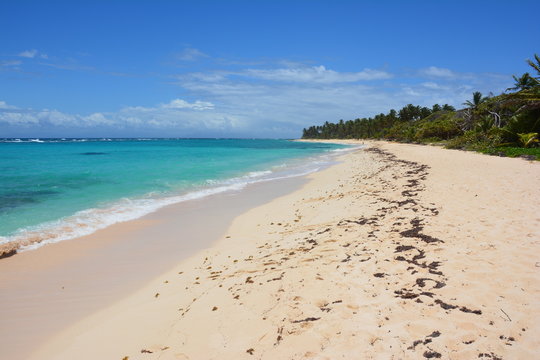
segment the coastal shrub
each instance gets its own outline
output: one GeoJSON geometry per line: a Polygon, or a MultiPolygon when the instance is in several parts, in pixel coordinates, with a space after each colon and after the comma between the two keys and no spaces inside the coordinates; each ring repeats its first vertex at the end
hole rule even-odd
{"type": "Polygon", "coordinates": [[[522,146],[526,148],[533,147],[537,146],[539,142],[539,134],[537,133],[518,133],[517,135],[519,136],[519,140],[522,146]]]}
{"type": "Polygon", "coordinates": [[[479,151],[481,152],[492,155],[506,156],[509,157],[526,157],[532,160],[540,161],[540,148],[532,148],[510,147],[498,147],[496,148],[487,148],[479,151]]]}
{"type": "Polygon", "coordinates": [[[460,135],[464,133],[459,127],[456,121],[452,118],[444,118],[431,122],[424,122],[418,129],[415,134],[415,139],[420,140],[430,138],[438,140],[446,140],[460,135]]]}
{"type": "Polygon", "coordinates": [[[519,134],[536,133],[540,133],[540,109],[534,109],[534,110],[518,114],[511,117],[503,128],[504,132],[503,136],[505,142],[520,143],[520,138],[519,134]]]}
{"type": "Polygon", "coordinates": [[[385,138],[385,139],[390,140],[398,140],[402,138],[401,134],[406,125],[407,124],[401,123],[396,123],[386,131],[385,138]]]}
{"type": "Polygon", "coordinates": [[[451,149],[464,149],[471,144],[477,141],[478,139],[478,133],[470,130],[471,131],[466,131],[462,136],[456,137],[452,139],[446,144],[446,148],[451,149]]]}
{"type": "Polygon", "coordinates": [[[412,142],[416,141],[416,128],[414,124],[408,123],[398,123],[389,128],[384,137],[385,139],[390,140],[394,140],[404,142],[412,142]]]}
{"type": "Polygon", "coordinates": [[[501,137],[500,135],[501,131],[497,129],[490,129],[488,133],[484,133],[477,131],[472,130],[466,131],[463,135],[450,139],[446,145],[446,148],[453,149],[479,150],[481,149],[494,148],[501,145],[501,137]]]}
{"type": "Polygon", "coordinates": [[[443,144],[444,142],[445,141],[437,137],[429,137],[427,138],[417,139],[417,142],[423,144],[432,144],[436,143],[439,144],[443,144]]]}
{"type": "Polygon", "coordinates": [[[476,122],[475,126],[475,130],[482,133],[487,134],[491,128],[493,128],[494,124],[494,120],[492,116],[486,115],[484,115],[476,122]]]}
{"type": "Polygon", "coordinates": [[[424,123],[425,122],[434,122],[444,120],[448,120],[453,118],[457,116],[457,112],[453,110],[452,111],[444,110],[440,110],[436,112],[435,112],[428,116],[420,120],[420,122],[424,123]]]}

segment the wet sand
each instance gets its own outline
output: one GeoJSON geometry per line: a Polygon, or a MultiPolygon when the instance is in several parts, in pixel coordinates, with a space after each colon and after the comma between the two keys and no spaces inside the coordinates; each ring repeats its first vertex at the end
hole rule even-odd
{"type": "MultiPolygon", "coordinates": [[[[309,181],[298,190],[251,209],[236,217],[223,235],[211,246],[183,260],[130,295],[51,336],[30,358],[35,359],[331,359],[341,358],[388,359],[448,358],[455,359],[511,359],[534,358],[540,349],[540,279],[540,222],[538,200],[540,196],[540,164],[519,159],[501,158],[424,146],[371,142],[370,148],[342,156],[340,164],[308,176],[309,181]]],[[[172,215],[170,232],[180,237],[181,229],[173,230],[175,219],[172,215]]],[[[270,188],[281,187],[275,182],[270,188]]]]}
{"type": "Polygon", "coordinates": [[[138,220],[117,224],[88,236],[44,246],[36,250],[23,252],[11,257],[0,260],[0,343],[2,358],[13,360],[27,359],[30,353],[53,334],[105,307],[125,297],[176,265],[180,261],[209,246],[222,235],[235,217],[251,208],[269,201],[301,187],[305,180],[300,178],[276,180],[276,184],[265,183],[253,184],[239,192],[231,192],[169,206],[138,220]]]}

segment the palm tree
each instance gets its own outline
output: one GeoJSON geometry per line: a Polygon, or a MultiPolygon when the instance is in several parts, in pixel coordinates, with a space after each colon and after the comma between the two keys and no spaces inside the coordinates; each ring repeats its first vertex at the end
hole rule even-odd
{"type": "Polygon", "coordinates": [[[524,73],[521,77],[517,77],[513,74],[513,78],[515,81],[514,87],[508,88],[507,87],[506,91],[521,90],[526,90],[532,88],[536,85],[537,85],[537,80],[536,80],[532,77],[531,77],[529,73],[524,73]]]}
{"type": "Polygon", "coordinates": [[[534,55],[536,62],[536,63],[529,59],[527,60],[528,64],[536,70],[539,75],[540,75],[540,57],[536,54],[534,55]]]}
{"type": "Polygon", "coordinates": [[[483,133],[483,134],[487,134],[490,129],[495,125],[495,123],[492,117],[488,115],[483,115],[479,120],[476,125],[476,127],[477,131],[483,133]]]}
{"type": "Polygon", "coordinates": [[[464,103],[463,104],[474,110],[477,109],[478,106],[483,103],[489,98],[487,97],[483,97],[481,92],[477,91],[473,93],[473,97],[472,101],[468,100],[464,103]]]}
{"type": "Polygon", "coordinates": [[[473,92],[473,96],[472,101],[468,100],[462,104],[468,106],[465,110],[465,117],[463,122],[460,127],[464,131],[472,129],[475,117],[477,116],[476,111],[478,107],[488,99],[488,97],[484,97],[480,91],[473,92]]]}
{"type": "Polygon", "coordinates": [[[529,59],[528,58],[527,62],[538,74],[538,76],[534,78],[535,77],[532,78],[536,85],[540,85],[540,58],[536,53],[534,56],[536,63],[529,59]]]}

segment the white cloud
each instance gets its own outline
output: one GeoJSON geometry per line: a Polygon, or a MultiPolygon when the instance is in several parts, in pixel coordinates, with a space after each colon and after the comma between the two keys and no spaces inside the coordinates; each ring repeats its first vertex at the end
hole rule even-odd
{"type": "Polygon", "coordinates": [[[40,110],[24,109],[9,105],[5,101],[0,101],[0,123],[4,122],[11,125],[49,124],[55,126],[78,126],[83,127],[105,125],[112,125],[115,123],[108,119],[102,114],[96,113],[86,116],[82,116],[78,114],[70,114],[55,110],[44,109],[40,110]]]}
{"type": "Polygon", "coordinates": [[[35,126],[69,128],[120,128],[129,129],[138,128],[149,129],[154,128],[159,129],[172,128],[178,131],[185,130],[193,131],[206,130],[224,130],[231,129],[240,122],[237,117],[231,114],[216,112],[214,104],[204,101],[189,102],[181,99],[175,99],[167,103],[161,104],[154,107],[145,107],[139,106],[123,108],[115,112],[105,113],[98,112],[87,115],[65,113],[57,110],[44,109],[40,110],[24,109],[9,105],[4,101],[0,101],[0,123],[18,126],[35,126]]]}
{"type": "Polygon", "coordinates": [[[419,92],[413,89],[412,87],[407,86],[403,88],[403,93],[409,96],[415,97],[419,97],[423,95],[419,92]]]}
{"type": "Polygon", "coordinates": [[[191,104],[180,99],[176,99],[168,103],[159,105],[155,107],[126,107],[113,114],[112,117],[120,125],[142,127],[163,128],[171,128],[177,131],[193,131],[216,130],[232,129],[237,120],[234,115],[221,112],[215,110],[213,104],[207,102],[197,101],[191,104]]]}
{"type": "Polygon", "coordinates": [[[199,100],[191,103],[182,99],[174,99],[167,103],[161,104],[155,107],[144,107],[140,106],[130,107],[123,108],[122,111],[129,112],[137,112],[144,113],[160,111],[196,110],[197,111],[207,110],[211,110],[215,107],[213,103],[199,100]]]}
{"type": "Polygon", "coordinates": [[[390,79],[392,75],[383,71],[368,69],[358,72],[339,72],[328,69],[322,66],[275,69],[268,70],[262,69],[249,69],[244,72],[240,73],[240,75],[272,81],[287,82],[322,83],[331,83],[354,82],[369,80],[390,79]]]}
{"type": "Polygon", "coordinates": [[[38,117],[32,114],[16,112],[0,112],[0,123],[4,122],[10,125],[27,125],[40,123],[38,117]]]}
{"type": "Polygon", "coordinates": [[[487,88],[493,89],[495,83],[489,78],[480,75],[462,74],[446,69],[432,68],[427,73],[417,70],[414,77],[379,71],[365,70],[358,72],[339,72],[320,66],[310,68],[295,63],[294,67],[278,69],[249,69],[232,72],[219,71],[207,73],[206,81],[199,81],[200,76],[192,77],[188,74],[179,78],[179,86],[193,95],[213,101],[219,102],[221,110],[235,115],[243,121],[239,127],[258,136],[279,136],[284,133],[299,137],[301,128],[329,121],[371,116],[394,109],[399,109],[409,103],[430,107],[436,103],[443,104],[447,103],[457,107],[470,96],[468,83],[475,82],[475,89],[482,91],[487,88]],[[440,75],[436,81],[429,81],[434,74],[440,75]],[[213,82],[212,78],[216,72],[220,75],[213,82]],[[453,74],[453,78],[443,76],[453,74]],[[397,76],[398,80],[388,80],[397,76]]]}
{"type": "Polygon", "coordinates": [[[104,114],[100,113],[93,113],[93,114],[86,116],[82,117],[82,121],[86,122],[92,126],[109,125],[114,125],[115,123],[114,119],[107,118],[104,114]]]}
{"type": "Polygon", "coordinates": [[[29,58],[33,58],[37,56],[38,52],[37,50],[33,49],[31,50],[26,50],[18,54],[19,57],[29,58]]]}
{"type": "MultiPolygon", "coordinates": [[[[37,113],[36,116],[40,122],[43,121],[58,126],[79,125],[79,117],[75,115],[66,114],[56,110],[49,110],[45,109],[37,113]]],[[[28,115],[33,115],[32,113],[28,115]]]]}
{"type": "Polygon", "coordinates": [[[448,89],[448,87],[439,85],[438,83],[432,82],[424,82],[420,84],[427,89],[438,90],[448,89]]]}
{"type": "Polygon", "coordinates": [[[18,60],[7,60],[0,62],[0,66],[7,66],[5,67],[12,66],[17,66],[21,64],[22,62],[18,60]]]}
{"type": "Polygon", "coordinates": [[[209,57],[208,55],[197,49],[193,48],[186,48],[181,52],[175,55],[175,59],[182,61],[194,61],[203,58],[209,57]]]}
{"type": "MultiPolygon", "coordinates": [[[[36,128],[56,127],[89,129],[102,129],[104,134],[113,130],[125,137],[136,131],[143,136],[151,133],[157,136],[208,136],[291,137],[300,136],[303,127],[330,122],[371,116],[394,109],[399,109],[409,103],[430,107],[436,103],[442,104],[446,103],[458,107],[471,96],[472,89],[484,92],[502,90],[508,87],[510,79],[487,74],[467,74],[433,66],[403,74],[369,69],[353,72],[342,72],[322,66],[307,66],[301,63],[273,62],[274,69],[267,64],[253,65],[244,68],[234,65],[235,70],[225,67],[214,71],[185,73],[174,76],[182,92],[189,95],[189,99],[178,98],[161,102],[151,106],[130,106],[108,113],[96,112],[89,115],[69,114],[54,110],[19,109],[0,101],[0,123],[5,123],[30,126],[36,128]]],[[[186,60],[195,58],[187,56],[186,60]]]]}
{"type": "Polygon", "coordinates": [[[290,137],[299,136],[302,128],[327,121],[336,121],[340,118],[351,119],[360,116],[367,116],[375,114],[400,104],[403,100],[376,90],[372,87],[360,84],[345,83],[341,84],[318,84],[314,86],[308,83],[268,83],[232,81],[225,83],[205,83],[195,81],[182,83],[183,88],[207,98],[217,99],[223,112],[235,116],[237,121],[233,123],[234,129],[254,136],[267,137],[277,136],[290,137]]]}
{"type": "Polygon", "coordinates": [[[16,109],[16,107],[8,105],[5,101],[0,101],[0,110],[3,109],[16,109]]]}
{"type": "Polygon", "coordinates": [[[430,67],[423,69],[420,71],[421,75],[422,75],[430,77],[449,78],[453,78],[457,76],[457,74],[450,70],[445,68],[441,68],[433,66],[430,66],[430,67]]]}
{"type": "Polygon", "coordinates": [[[26,50],[19,53],[16,55],[19,57],[31,59],[39,57],[39,58],[44,59],[48,59],[48,55],[40,52],[39,51],[35,49],[30,49],[32,50],[26,50]]]}
{"type": "Polygon", "coordinates": [[[198,100],[193,103],[190,103],[184,100],[180,99],[175,99],[170,102],[162,105],[162,108],[169,109],[182,109],[205,110],[210,110],[214,108],[214,104],[213,104],[209,102],[200,101],[198,100]]]}
{"type": "Polygon", "coordinates": [[[4,122],[11,125],[22,125],[35,124],[39,122],[38,116],[27,111],[22,110],[14,106],[9,105],[4,101],[0,101],[0,123],[4,122]]]}
{"type": "Polygon", "coordinates": [[[195,80],[209,82],[217,82],[225,80],[227,75],[230,75],[230,72],[218,72],[206,73],[199,72],[195,73],[190,73],[186,75],[175,76],[180,80],[195,80]]]}

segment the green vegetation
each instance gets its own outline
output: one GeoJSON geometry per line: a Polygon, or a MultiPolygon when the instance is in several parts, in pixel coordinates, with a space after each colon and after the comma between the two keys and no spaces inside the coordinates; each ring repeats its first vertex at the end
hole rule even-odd
{"type": "Polygon", "coordinates": [[[532,148],[508,147],[502,146],[495,149],[485,149],[480,152],[492,155],[500,155],[510,157],[526,156],[531,159],[540,160],[540,147],[532,148]]]}
{"type": "Polygon", "coordinates": [[[398,111],[392,109],[386,114],[382,113],[370,118],[362,118],[334,123],[325,122],[322,126],[312,126],[303,130],[303,139],[383,139],[402,142],[427,143],[439,143],[449,148],[471,150],[489,154],[514,157],[519,156],[540,159],[540,58],[536,53],[533,60],[528,60],[528,63],[536,73],[536,77],[527,72],[520,77],[514,76],[515,85],[498,96],[484,96],[479,92],[474,92],[472,98],[464,103],[465,108],[458,110],[451,106],[435,104],[432,108],[417,106],[410,104],[398,111]]]}

